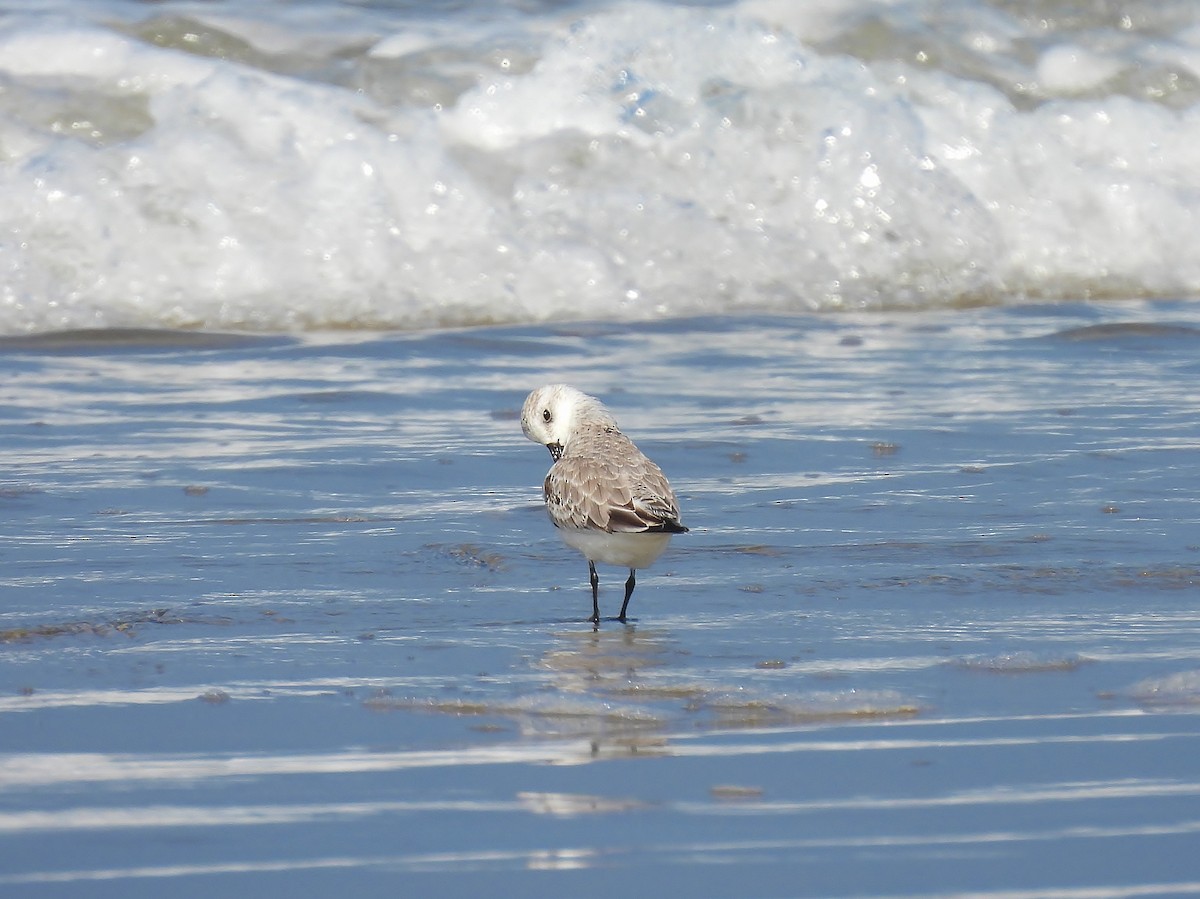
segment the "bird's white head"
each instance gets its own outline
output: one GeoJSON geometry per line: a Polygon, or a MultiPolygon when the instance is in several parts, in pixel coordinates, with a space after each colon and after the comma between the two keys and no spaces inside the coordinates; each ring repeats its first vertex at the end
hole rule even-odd
{"type": "Polygon", "coordinates": [[[599,400],[567,385],[554,384],[541,387],[531,392],[525,400],[521,418],[522,430],[528,439],[546,446],[555,460],[559,459],[567,447],[573,434],[581,427],[588,425],[617,429],[616,420],[599,400]]]}

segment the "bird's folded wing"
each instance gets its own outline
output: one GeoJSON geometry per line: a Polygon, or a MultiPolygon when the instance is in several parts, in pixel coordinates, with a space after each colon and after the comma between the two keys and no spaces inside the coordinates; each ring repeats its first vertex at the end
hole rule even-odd
{"type": "Polygon", "coordinates": [[[543,486],[547,508],[554,525],[561,527],[596,529],[609,532],[682,531],[676,501],[669,485],[659,468],[643,456],[619,469],[610,459],[592,456],[580,458],[564,457],[551,468],[543,486]]]}

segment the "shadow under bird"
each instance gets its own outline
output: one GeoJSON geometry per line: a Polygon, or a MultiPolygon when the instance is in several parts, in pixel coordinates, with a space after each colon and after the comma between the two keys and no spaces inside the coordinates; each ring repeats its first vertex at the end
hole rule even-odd
{"type": "Polygon", "coordinates": [[[636,581],[634,571],[648,567],[664,552],[672,535],[688,531],[681,521],[676,498],[660,468],[647,458],[620,430],[614,417],[599,400],[565,384],[546,385],[531,392],[524,403],[520,424],[526,437],[547,447],[554,461],[544,482],[544,498],[548,515],[565,543],[582,553],[588,560],[593,602],[592,622],[599,623],[599,582],[595,562],[627,567],[630,571],[618,620],[624,622],[636,581]]]}

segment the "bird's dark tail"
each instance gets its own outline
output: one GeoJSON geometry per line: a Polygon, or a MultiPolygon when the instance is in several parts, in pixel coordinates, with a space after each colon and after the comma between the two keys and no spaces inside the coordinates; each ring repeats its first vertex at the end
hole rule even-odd
{"type": "Polygon", "coordinates": [[[661,523],[661,525],[648,529],[652,532],[676,534],[689,532],[689,528],[685,526],[677,520],[668,520],[661,523]]]}

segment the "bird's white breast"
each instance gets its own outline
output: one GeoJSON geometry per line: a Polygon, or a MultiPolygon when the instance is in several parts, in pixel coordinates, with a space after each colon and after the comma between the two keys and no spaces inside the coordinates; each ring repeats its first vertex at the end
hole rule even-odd
{"type": "Polygon", "coordinates": [[[637,569],[646,568],[654,562],[666,548],[672,535],[667,533],[623,532],[612,533],[596,530],[560,527],[557,531],[567,544],[580,552],[591,561],[637,569]]]}

